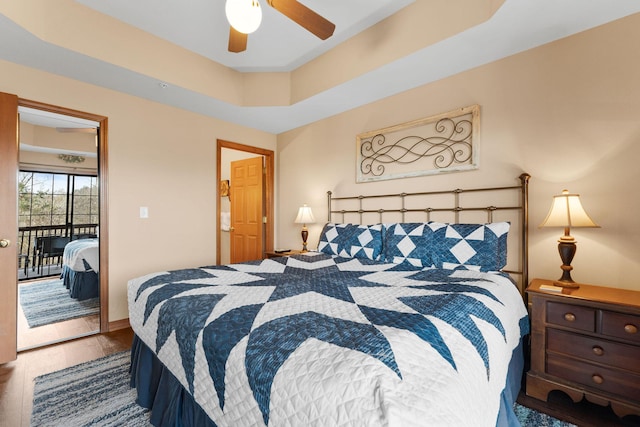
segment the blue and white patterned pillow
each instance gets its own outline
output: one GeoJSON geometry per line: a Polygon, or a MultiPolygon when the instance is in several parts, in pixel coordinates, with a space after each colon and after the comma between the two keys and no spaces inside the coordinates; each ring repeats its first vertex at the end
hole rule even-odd
{"type": "Polygon", "coordinates": [[[431,226],[431,223],[396,223],[386,225],[385,230],[384,253],[384,261],[396,264],[407,264],[418,268],[431,267],[434,263],[431,252],[434,231],[431,226]]]}
{"type": "Polygon", "coordinates": [[[382,224],[368,225],[346,224],[339,224],[327,223],[323,229],[318,246],[318,251],[332,255],[336,255],[349,258],[364,258],[376,261],[379,260],[382,250],[382,224]]]}
{"type": "Polygon", "coordinates": [[[341,238],[342,240],[346,234],[346,228],[348,224],[342,224],[326,223],[320,235],[318,247],[318,251],[331,255],[337,255],[339,252],[338,246],[341,238]]]}
{"type": "Polygon", "coordinates": [[[447,269],[464,268],[478,271],[498,271],[505,267],[507,260],[507,238],[510,225],[509,221],[484,224],[459,224],[429,223],[434,231],[433,239],[431,243],[433,260],[436,267],[447,269]]]}

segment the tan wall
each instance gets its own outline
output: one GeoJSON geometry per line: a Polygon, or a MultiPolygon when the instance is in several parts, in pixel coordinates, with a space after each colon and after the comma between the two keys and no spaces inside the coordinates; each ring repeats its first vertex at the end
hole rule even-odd
{"type": "Polygon", "coordinates": [[[75,132],[60,132],[53,128],[38,126],[29,123],[21,122],[20,127],[20,142],[35,146],[51,148],[63,149],[80,152],[96,152],[96,138],[95,133],[75,132]]]}
{"type": "Polygon", "coordinates": [[[110,246],[109,251],[109,322],[127,318],[126,284],[129,279],[155,271],[215,263],[215,241],[216,138],[275,150],[276,138],[272,135],[76,81],[6,62],[0,60],[0,91],[16,94],[20,97],[108,117],[109,205],[110,246]],[[139,219],[139,209],[142,205],[149,208],[149,219],[139,219]]]}
{"type": "Polygon", "coordinates": [[[20,121],[20,143],[38,147],[53,148],[69,150],[75,153],[92,153],[94,157],[83,155],[85,161],[78,163],[66,163],[55,154],[21,150],[19,157],[21,168],[31,170],[63,171],[67,173],[94,174],[97,170],[97,151],[95,134],[67,132],[59,132],[52,128],[37,126],[20,121]]]}
{"type": "Polygon", "coordinates": [[[572,235],[579,241],[572,278],[577,281],[636,289],[640,289],[636,278],[640,273],[640,223],[637,218],[640,210],[640,115],[640,58],[637,54],[637,41],[640,37],[640,15],[636,15],[389,98],[283,134],[278,136],[278,193],[289,195],[279,199],[278,209],[280,213],[276,246],[296,246],[299,241],[299,227],[290,220],[302,203],[310,204],[319,223],[310,227],[310,243],[315,246],[326,214],[326,190],[332,190],[338,195],[368,194],[509,184],[524,170],[532,175],[530,198],[530,257],[531,277],[558,279],[561,274],[556,240],[562,233],[561,229],[538,228],[549,208],[553,196],[565,188],[581,194],[584,207],[602,229],[572,229],[572,235]],[[475,171],[361,184],[355,184],[355,136],[360,133],[433,115],[476,103],[481,105],[481,124],[480,169],[475,171]]]}

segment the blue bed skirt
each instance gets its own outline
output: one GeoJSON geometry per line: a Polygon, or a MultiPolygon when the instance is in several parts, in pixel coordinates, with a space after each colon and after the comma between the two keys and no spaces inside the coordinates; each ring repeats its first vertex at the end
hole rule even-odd
{"type": "Polygon", "coordinates": [[[528,339],[528,335],[522,337],[518,346],[514,349],[509,367],[506,386],[501,395],[501,403],[500,410],[496,424],[497,427],[510,427],[521,426],[513,408],[522,386],[523,373],[524,369],[524,354],[523,343],[528,339]]]}
{"type": "Polygon", "coordinates": [[[83,272],[73,270],[67,266],[65,264],[62,269],[61,278],[65,287],[68,289],[71,297],[80,300],[84,300],[92,298],[97,298],[99,295],[99,283],[98,274],[92,270],[83,272]]]}
{"type": "MultiPolygon", "coordinates": [[[[131,351],[130,386],[137,389],[137,402],[140,406],[151,410],[151,424],[157,427],[179,426],[192,427],[212,427],[216,426],[175,377],[160,361],[156,356],[135,334],[131,351]]],[[[514,351],[512,359],[510,363],[507,384],[501,395],[501,405],[496,427],[504,427],[521,426],[513,410],[513,406],[517,398],[521,386],[524,364],[523,339],[514,351]]]]}
{"type": "Polygon", "coordinates": [[[157,427],[173,426],[214,427],[216,426],[175,377],[159,360],[156,356],[135,334],[131,352],[131,363],[130,372],[131,376],[130,385],[138,390],[136,402],[141,406],[151,411],[151,424],[157,427]]]}

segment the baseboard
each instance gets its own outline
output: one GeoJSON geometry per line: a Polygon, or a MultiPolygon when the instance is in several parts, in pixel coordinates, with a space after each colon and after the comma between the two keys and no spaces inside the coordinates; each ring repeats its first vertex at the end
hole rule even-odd
{"type": "Polygon", "coordinates": [[[129,318],[124,318],[126,319],[123,319],[108,323],[108,331],[111,332],[128,328],[130,328],[129,318]]]}

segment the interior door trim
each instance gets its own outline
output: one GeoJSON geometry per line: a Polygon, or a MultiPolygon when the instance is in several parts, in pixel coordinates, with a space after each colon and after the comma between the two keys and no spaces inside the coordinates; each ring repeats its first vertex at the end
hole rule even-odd
{"type": "Polygon", "coordinates": [[[108,261],[109,235],[108,212],[108,118],[103,116],[44,103],[26,99],[18,98],[18,106],[31,108],[89,120],[99,122],[98,137],[99,142],[98,147],[99,213],[99,225],[100,229],[99,238],[99,261],[100,269],[99,273],[100,291],[100,333],[109,332],[109,326],[108,318],[109,308],[109,297],[108,274],[109,270],[108,261]]]}
{"type": "Polygon", "coordinates": [[[216,181],[215,185],[216,189],[216,264],[221,264],[221,240],[220,231],[221,227],[220,220],[221,209],[220,204],[220,191],[221,171],[222,149],[226,148],[265,156],[265,209],[267,217],[267,221],[265,225],[265,250],[268,252],[273,250],[274,234],[274,161],[275,154],[274,151],[237,143],[223,140],[217,138],[216,165],[216,181]]]}

